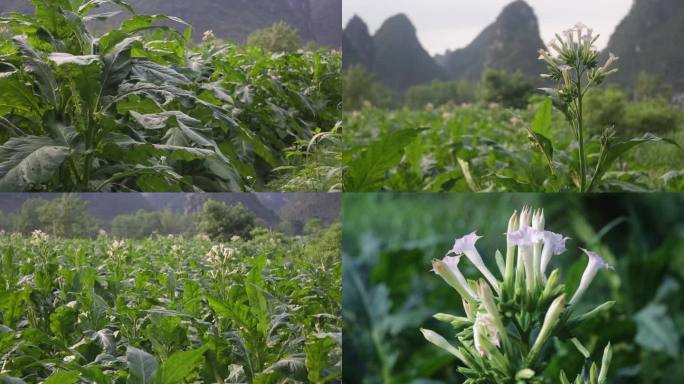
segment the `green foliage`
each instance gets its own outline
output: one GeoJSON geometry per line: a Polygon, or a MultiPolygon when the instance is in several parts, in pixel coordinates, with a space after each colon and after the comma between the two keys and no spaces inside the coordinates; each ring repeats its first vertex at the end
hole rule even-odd
{"type": "MultiPolygon", "coordinates": [[[[345,113],[344,138],[345,191],[388,190],[409,192],[428,191],[499,191],[537,191],[560,192],[573,190],[578,182],[578,161],[575,131],[559,109],[543,100],[523,110],[504,108],[499,105],[446,105],[434,108],[390,110],[369,107],[353,113],[345,113]],[[379,151],[381,143],[387,143],[395,134],[413,130],[417,139],[379,151]],[[372,172],[376,177],[372,183],[365,186],[354,184],[349,177],[372,172]],[[362,161],[374,152],[382,153],[394,162],[362,161]]],[[[684,152],[671,142],[681,143],[684,130],[682,112],[657,100],[630,103],[622,92],[614,88],[588,93],[584,103],[589,173],[592,191],[636,191],[659,190],[682,191],[684,152]],[[621,154],[609,164],[604,160],[609,152],[621,154]],[[627,152],[621,150],[628,144],[650,144],[634,146],[627,152]],[[609,143],[612,149],[602,151],[602,143],[609,143]],[[658,130],[658,136],[645,132],[658,130]],[[632,140],[626,139],[631,133],[635,136],[632,140]]]]}
{"type": "Polygon", "coordinates": [[[681,129],[684,119],[681,111],[671,105],[663,98],[652,98],[640,97],[635,101],[630,101],[625,93],[615,86],[589,93],[586,100],[586,121],[590,130],[597,133],[609,127],[615,127],[616,131],[622,135],[637,135],[649,132],[660,134],[666,134],[681,129]]]}
{"type": "Polygon", "coordinates": [[[344,101],[343,105],[345,110],[358,110],[367,104],[381,107],[390,105],[392,101],[392,93],[387,89],[371,74],[361,65],[354,65],[344,70],[343,75],[343,89],[344,101]]]}
{"type": "Polygon", "coordinates": [[[436,106],[448,104],[454,104],[471,103],[476,101],[476,86],[471,82],[464,80],[457,80],[455,81],[434,81],[428,84],[414,86],[407,89],[404,94],[404,103],[406,107],[413,108],[423,108],[429,104],[436,106]]]}
{"type": "Polygon", "coordinates": [[[529,97],[533,95],[535,87],[530,78],[526,75],[520,72],[511,73],[504,70],[497,70],[488,68],[483,72],[480,88],[482,102],[497,103],[508,107],[523,108],[527,106],[529,97]]]}
{"type": "MultiPolygon", "coordinates": [[[[316,133],[331,131],[339,121],[341,56],[339,52],[311,51],[273,55],[258,49],[216,44],[211,38],[199,47],[189,48],[192,29],[180,19],[161,15],[149,16],[131,14],[117,27],[99,36],[90,34],[88,24],[97,6],[108,3],[131,13],[130,7],[123,1],[78,1],[36,2],[34,16],[10,14],[0,19],[0,25],[10,30],[14,38],[2,46],[0,86],[0,127],[0,191],[48,190],[53,191],[236,191],[261,189],[278,176],[273,169],[290,164],[281,151],[299,141],[309,141],[316,133]]],[[[97,17],[106,19],[113,14],[102,14],[97,17]]]]}
{"type": "Polygon", "coordinates": [[[43,205],[38,208],[39,216],[39,220],[46,225],[44,226],[52,236],[70,238],[88,235],[92,229],[94,224],[88,211],[88,203],[77,196],[72,194],[66,194],[43,205]]]}
{"type": "Polygon", "coordinates": [[[396,166],[401,160],[403,150],[415,139],[421,131],[409,129],[405,129],[394,132],[380,140],[369,144],[361,153],[351,153],[346,155],[350,158],[355,155],[353,159],[348,162],[347,170],[344,176],[344,183],[347,190],[365,192],[379,190],[385,177],[386,170],[396,166]]]}
{"type": "Polygon", "coordinates": [[[111,225],[111,232],[114,237],[140,239],[145,238],[153,234],[167,235],[170,234],[183,234],[190,230],[192,226],[192,218],[184,215],[172,213],[169,209],[162,211],[147,211],[141,210],[133,214],[124,214],[113,217],[111,225]]]}
{"type": "Polygon", "coordinates": [[[293,52],[300,48],[301,44],[301,41],[298,30],[283,21],[280,21],[267,28],[256,31],[250,34],[247,39],[247,45],[257,47],[269,52],[293,52]]]}
{"type": "Polygon", "coordinates": [[[233,205],[229,205],[223,202],[210,199],[204,203],[202,208],[197,215],[197,229],[200,233],[205,234],[214,240],[223,241],[229,241],[233,236],[248,237],[255,223],[256,218],[254,214],[239,203],[233,205]]]}
{"type": "MultiPolygon", "coordinates": [[[[321,247],[319,236],[293,237],[265,232],[251,241],[234,240],[227,247],[207,240],[165,236],[138,240],[114,241],[103,235],[96,240],[66,240],[55,238],[44,241],[15,234],[0,234],[0,382],[35,382],[58,383],[94,382],[104,384],[129,383],[170,384],[185,383],[246,383],[339,382],[341,375],[341,264],[339,247],[321,247]]],[[[340,229],[338,225],[320,232],[333,231],[339,237],[340,229]]]]}

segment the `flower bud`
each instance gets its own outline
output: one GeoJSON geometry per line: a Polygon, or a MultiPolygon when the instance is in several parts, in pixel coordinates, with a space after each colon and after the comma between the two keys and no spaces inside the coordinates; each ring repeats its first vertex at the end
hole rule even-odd
{"type": "Polygon", "coordinates": [[[433,344],[457,357],[462,361],[465,362],[466,360],[460,352],[453,346],[443,337],[435,332],[430,330],[421,328],[420,330],[425,338],[427,340],[433,344]]]}
{"type": "Polygon", "coordinates": [[[602,360],[601,368],[598,377],[598,381],[597,379],[598,384],[604,384],[607,380],[607,376],[609,368],[612,358],[612,350],[611,345],[612,344],[608,343],[604,350],[602,360]]]}
{"type": "Polygon", "coordinates": [[[441,260],[434,259],[432,264],[434,272],[440,276],[461,295],[464,299],[469,301],[477,299],[476,295],[458,268],[458,263],[460,259],[460,256],[452,257],[448,256],[441,260]]]}
{"type": "Polygon", "coordinates": [[[560,317],[564,310],[565,304],[565,294],[562,294],[554,300],[547,311],[541,329],[529,354],[530,358],[534,359],[541,349],[544,344],[550,336],[553,329],[556,325],[560,317]]]}

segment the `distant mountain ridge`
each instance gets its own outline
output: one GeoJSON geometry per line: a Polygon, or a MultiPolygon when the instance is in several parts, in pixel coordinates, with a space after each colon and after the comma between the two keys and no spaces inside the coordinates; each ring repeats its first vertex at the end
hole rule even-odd
{"type": "MultiPolygon", "coordinates": [[[[200,39],[204,31],[212,30],[217,37],[243,43],[249,34],[256,30],[268,27],[278,21],[285,21],[299,30],[303,41],[314,41],[321,44],[340,48],[342,33],[340,23],[342,16],[341,0],[191,0],[128,0],[137,12],[143,14],[165,14],[179,17],[194,26],[194,39],[200,39]]],[[[31,12],[33,7],[28,0],[1,0],[0,12],[12,11],[31,12]]]]}
{"type": "Polygon", "coordinates": [[[621,58],[617,65],[619,70],[610,80],[628,86],[634,85],[639,75],[643,71],[660,76],[663,81],[672,85],[675,90],[680,92],[684,91],[684,50],[682,43],[684,36],[684,0],[635,0],[629,13],[620,23],[610,38],[606,51],[612,53],[621,58]]]}
{"type": "Polygon", "coordinates": [[[540,35],[539,24],[533,9],[524,1],[520,0],[511,3],[505,7],[495,21],[484,29],[468,47],[445,53],[442,63],[451,78],[475,81],[480,79],[485,68],[503,69],[509,71],[519,71],[532,77],[538,76],[544,69],[543,63],[538,60],[538,50],[545,47],[540,35]]]}
{"type": "MultiPolygon", "coordinates": [[[[495,21],[487,27],[466,47],[434,56],[431,60],[439,66],[439,70],[424,70],[433,66],[425,63],[424,50],[418,41],[410,21],[405,15],[394,16],[388,19],[373,37],[367,32],[368,28],[360,17],[354,16],[343,31],[343,42],[344,66],[363,65],[377,76],[388,87],[401,90],[410,85],[441,78],[479,80],[487,67],[509,71],[520,71],[536,80],[545,69],[543,62],[539,61],[537,51],[545,46],[540,36],[539,23],[534,11],[524,0],[516,0],[505,6],[495,21]]],[[[643,71],[658,75],[678,92],[684,91],[684,51],[681,47],[681,41],[684,37],[684,0],[634,0],[631,10],[612,34],[604,55],[611,52],[620,57],[618,73],[609,80],[628,86],[634,85],[639,73],[643,71]]],[[[610,31],[601,31],[605,36],[610,31]]]]}
{"type": "Polygon", "coordinates": [[[374,73],[388,87],[397,90],[403,90],[413,85],[422,84],[435,80],[456,79],[479,80],[487,67],[512,71],[520,71],[531,76],[538,76],[545,67],[537,59],[537,51],[544,46],[540,36],[538,21],[532,8],[523,0],[517,0],[506,6],[493,24],[484,29],[472,43],[464,48],[431,57],[419,42],[415,28],[407,16],[403,14],[398,14],[387,19],[371,38],[367,26],[360,17],[354,16],[348,23],[343,32],[343,42],[344,66],[362,65],[374,73]]]}

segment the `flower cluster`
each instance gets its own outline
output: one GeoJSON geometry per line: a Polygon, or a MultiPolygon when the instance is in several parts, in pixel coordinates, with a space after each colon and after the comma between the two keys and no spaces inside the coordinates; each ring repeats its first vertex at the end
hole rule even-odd
{"type": "Polygon", "coordinates": [[[212,264],[218,266],[222,266],[226,265],[228,261],[230,261],[237,252],[235,248],[228,247],[222,244],[217,244],[212,247],[207,254],[207,261],[212,264]]]}
{"type": "Polygon", "coordinates": [[[124,258],[128,253],[128,246],[124,240],[113,240],[110,244],[107,250],[107,254],[111,259],[116,257],[120,258],[124,258]]]}
{"type": "Polygon", "coordinates": [[[35,246],[39,246],[43,244],[49,240],[49,235],[41,230],[37,229],[32,232],[32,234],[31,243],[35,246]]]}
{"type": "Polygon", "coordinates": [[[593,30],[581,23],[577,23],[574,27],[563,32],[563,37],[557,34],[546,46],[554,52],[541,49],[539,59],[547,62],[549,74],[542,74],[542,77],[561,82],[560,93],[568,100],[576,98],[592,84],[601,84],[606,77],[616,72],[617,68],[610,68],[619,59],[611,53],[604,65],[599,67],[599,57],[600,53],[594,45],[600,35],[593,35],[593,30]],[[583,76],[587,76],[588,84],[584,88],[575,86],[581,83],[583,76]]]}
{"type": "MultiPolygon", "coordinates": [[[[461,347],[455,347],[439,334],[429,330],[421,330],[427,340],[456,356],[464,366],[460,371],[476,382],[518,382],[523,379],[533,381],[537,372],[542,372],[544,351],[548,352],[551,338],[560,334],[566,335],[580,322],[610,308],[613,303],[609,302],[582,316],[571,318],[574,306],[581,298],[601,268],[613,268],[594,252],[582,249],[589,261],[578,287],[570,300],[566,300],[565,287],[559,283],[559,270],[546,274],[552,257],[565,253],[568,237],[545,229],[544,211],[525,208],[519,213],[514,213],[508,222],[506,257],[497,251],[496,259],[502,279],[498,279],[488,268],[476,247],[476,243],[481,237],[474,232],[455,240],[454,245],[441,260],[432,260],[433,271],[458,292],[462,300],[465,317],[442,314],[435,315],[436,319],[450,323],[458,332],[457,337],[461,347]],[[463,255],[475,267],[484,278],[477,281],[468,281],[458,266],[463,255]]],[[[605,379],[608,364],[605,360],[601,370],[605,379]]]]}

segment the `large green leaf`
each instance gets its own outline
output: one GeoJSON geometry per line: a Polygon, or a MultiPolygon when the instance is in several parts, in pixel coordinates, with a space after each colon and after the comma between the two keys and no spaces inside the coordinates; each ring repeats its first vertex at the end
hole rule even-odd
{"type": "Polygon", "coordinates": [[[190,80],[184,75],[178,72],[169,66],[163,66],[148,60],[142,59],[136,59],[133,61],[132,72],[132,79],[145,81],[152,83],[164,83],[176,85],[184,85],[190,83],[190,80]]]}
{"type": "Polygon", "coordinates": [[[385,174],[389,169],[398,165],[404,152],[404,148],[413,142],[422,130],[416,129],[404,129],[393,132],[382,139],[368,144],[366,149],[354,159],[347,164],[347,168],[344,178],[345,191],[364,192],[378,190],[385,178],[385,174]]]}
{"type": "Polygon", "coordinates": [[[140,38],[134,37],[126,39],[115,45],[112,51],[106,54],[103,59],[104,65],[101,82],[102,86],[101,95],[111,95],[116,94],[120,83],[127,79],[131,71],[133,63],[131,57],[131,50],[133,46],[140,43],[140,38]]]}
{"type": "Polygon", "coordinates": [[[205,343],[201,348],[194,350],[177,352],[170,356],[168,360],[163,363],[155,376],[155,383],[162,384],[171,384],[182,383],[184,379],[196,369],[203,360],[203,355],[208,347],[205,343]]]}
{"type": "Polygon", "coordinates": [[[0,191],[24,191],[46,182],[52,178],[70,152],[69,148],[47,137],[27,136],[8,140],[4,145],[0,146],[0,191]]]}
{"type": "Polygon", "coordinates": [[[25,71],[33,75],[41,95],[47,103],[54,105],[58,105],[60,101],[60,97],[59,88],[56,80],[49,65],[44,59],[43,55],[32,48],[26,36],[16,36],[13,40],[21,53],[25,71]]]}
{"type": "Polygon", "coordinates": [[[30,120],[35,124],[39,124],[41,120],[40,114],[44,107],[41,101],[33,92],[30,86],[25,83],[20,77],[19,72],[8,72],[0,73],[0,116],[7,116],[11,114],[21,115],[30,120]]]}
{"type": "Polygon", "coordinates": [[[154,373],[158,370],[158,364],[154,357],[148,353],[144,351],[128,345],[127,350],[127,360],[129,371],[129,383],[134,384],[151,384],[154,373]]]}

